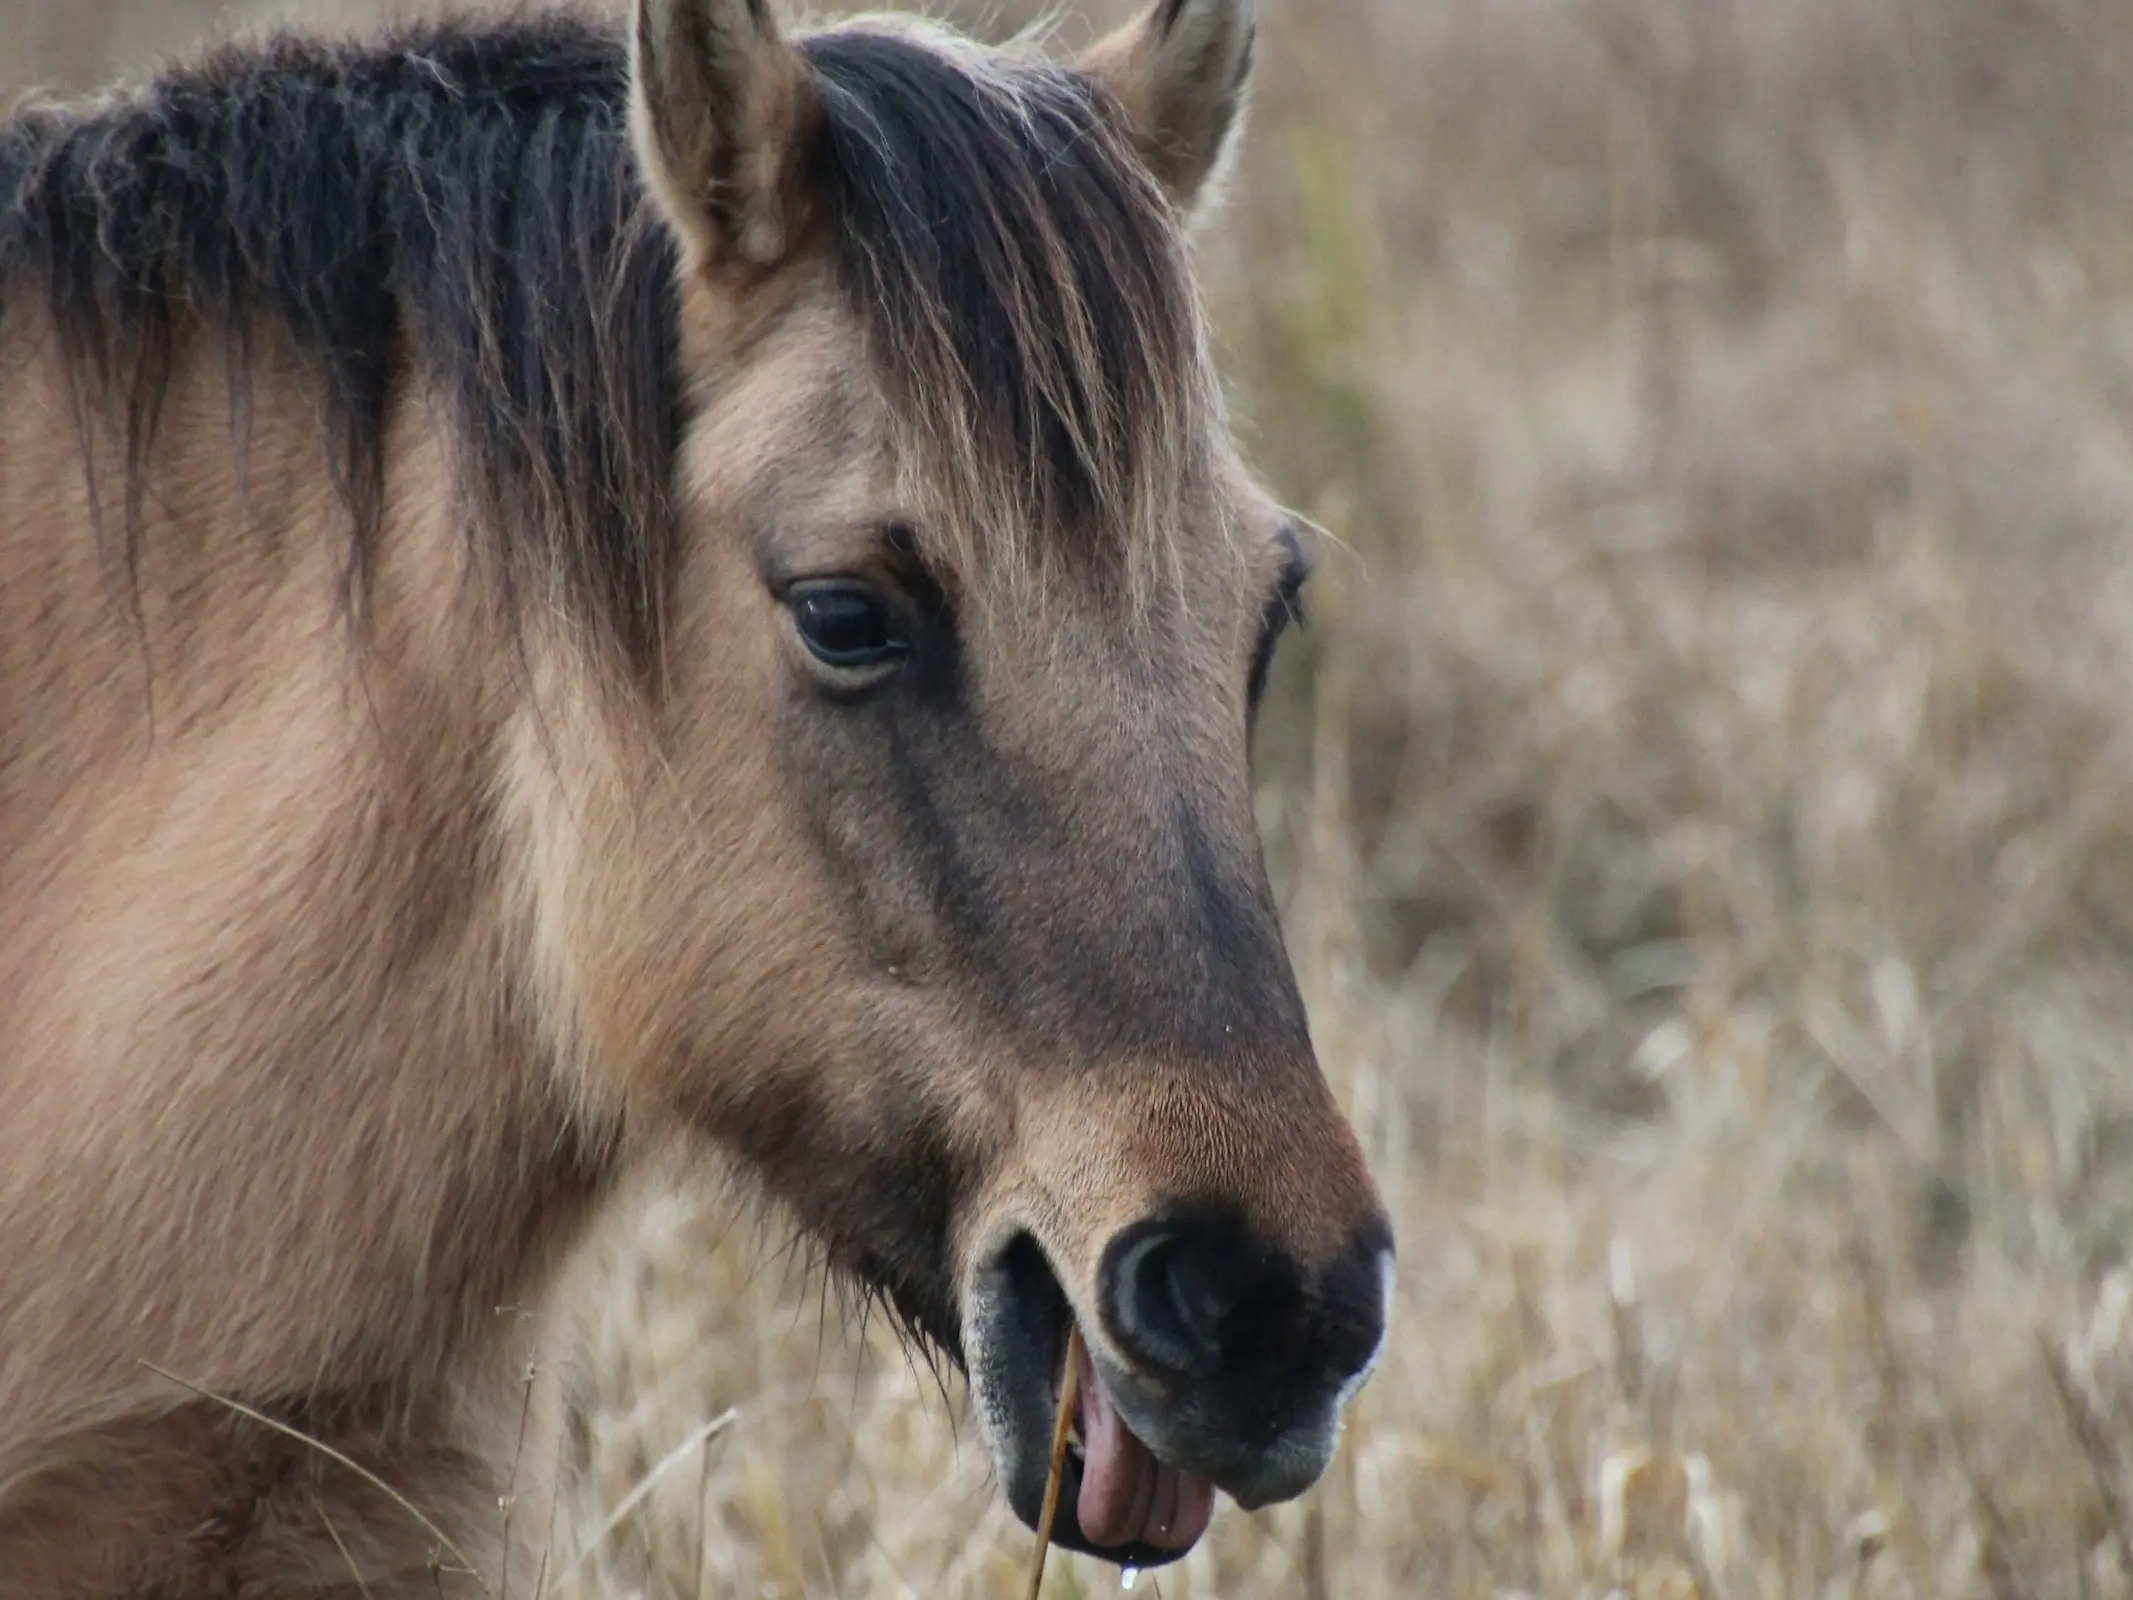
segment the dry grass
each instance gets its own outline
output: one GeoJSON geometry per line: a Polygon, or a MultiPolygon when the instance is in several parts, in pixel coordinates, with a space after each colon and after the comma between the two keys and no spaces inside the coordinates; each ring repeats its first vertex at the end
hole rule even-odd
{"type": "MultiPolygon", "coordinates": [[[[1221,1519],[1205,1550],[1161,1578],[1162,1595],[2133,1596],[2133,467],[2133,11],[2091,0],[1265,0],[1264,95],[1234,205],[1206,253],[1228,364],[1259,458],[1283,493],[1346,540],[1317,586],[1317,625],[1285,662],[1264,747],[1264,819],[1329,1073],[1359,1122],[1402,1227],[1397,1339],[1327,1484],[1299,1507],[1221,1519]]],[[[764,1234],[716,1203],[662,1206],[613,1252],[574,1371],[588,1392],[555,1595],[1006,1595],[1029,1553],[939,1390],[884,1339],[851,1336],[764,1234]]],[[[177,6],[12,0],[31,44],[8,73],[85,76],[189,30],[177,6]]],[[[1099,1568],[1058,1561],[1050,1594],[1109,1589],[1099,1568]]]]}

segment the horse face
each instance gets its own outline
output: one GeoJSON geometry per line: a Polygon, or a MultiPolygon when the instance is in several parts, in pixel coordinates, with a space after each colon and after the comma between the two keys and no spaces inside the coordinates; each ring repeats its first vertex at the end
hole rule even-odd
{"type": "Polygon", "coordinates": [[[1248,6],[1168,0],[1069,73],[917,33],[832,34],[794,47],[744,0],[647,1],[638,11],[635,111],[641,161],[678,246],[686,427],[677,492],[680,549],[656,707],[626,733],[612,719],[548,717],[537,752],[561,776],[538,851],[550,1005],[597,1093],[635,1120],[692,1126],[735,1154],[855,1276],[966,1367],[1004,1491],[1026,1522],[1037,1519],[1070,1327],[1087,1347],[1060,1541],[1139,1564],[1174,1558],[1197,1539],[1219,1488],[1250,1507],[1296,1495],[1316,1479],[1384,1331],[1392,1240],[1375,1188],[1318,1069],[1263,871],[1249,798],[1249,724],[1259,681],[1304,572],[1298,540],[1235,461],[1206,376],[1175,226],[1224,148],[1249,50],[1248,6]]]}

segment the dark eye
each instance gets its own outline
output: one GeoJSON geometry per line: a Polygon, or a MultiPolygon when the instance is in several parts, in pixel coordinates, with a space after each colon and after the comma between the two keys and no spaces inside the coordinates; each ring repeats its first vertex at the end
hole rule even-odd
{"type": "Polygon", "coordinates": [[[884,598],[868,587],[847,581],[824,581],[795,585],[787,600],[802,642],[821,663],[841,671],[859,671],[891,663],[908,652],[909,644],[884,598]]]}
{"type": "Polygon", "coordinates": [[[1283,634],[1292,622],[1300,627],[1306,625],[1302,599],[1302,590],[1309,571],[1299,566],[1288,571],[1276,592],[1269,600],[1261,620],[1260,631],[1248,682],[1248,705],[1255,708],[1262,697],[1277,647],[1283,634]]]}

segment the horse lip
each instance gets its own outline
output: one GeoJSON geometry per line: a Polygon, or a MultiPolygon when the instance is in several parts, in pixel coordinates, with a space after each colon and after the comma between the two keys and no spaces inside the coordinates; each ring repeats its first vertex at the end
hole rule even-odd
{"type": "MultiPolygon", "coordinates": [[[[1059,1375],[1069,1329],[1075,1320],[1069,1299],[1040,1247],[1028,1235],[1019,1235],[994,1254],[977,1274],[965,1327],[970,1379],[1005,1497],[1018,1518],[1034,1532],[1041,1517],[1057,1415],[1059,1375]]],[[[1053,1546],[1141,1570],[1171,1564],[1191,1552],[1142,1544],[1113,1547],[1098,1546],[1081,1534],[1077,1507],[1083,1465],[1070,1450],[1063,1471],[1053,1530],[1053,1546]]]]}

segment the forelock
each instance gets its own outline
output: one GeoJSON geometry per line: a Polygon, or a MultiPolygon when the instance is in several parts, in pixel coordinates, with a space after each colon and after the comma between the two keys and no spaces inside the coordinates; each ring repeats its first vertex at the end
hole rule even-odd
{"type": "Polygon", "coordinates": [[[801,48],[820,80],[824,127],[820,180],[837,272],[867,332],[872,361],[892,407],[906,498],[922,509],[918,536],[960,569],[995,581],[1037,578],[1060,561],[1080,562],[1139,588],[1166,560],[1216,407],[1182,236],[1168,202],[1132,153],[1117,108],[1085,74],[1019,53],[986,49],[929,30],[870,21],[810,36],[801,48]]]}

